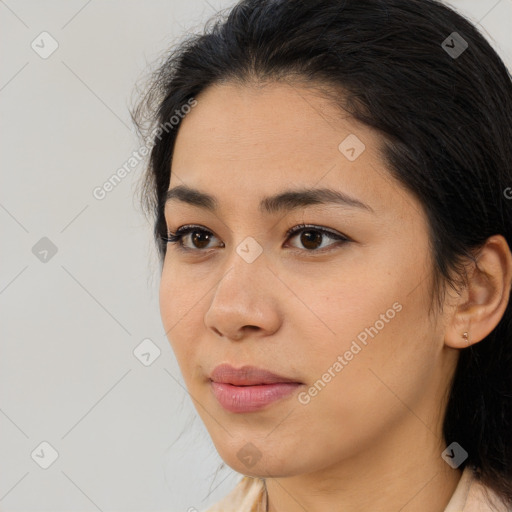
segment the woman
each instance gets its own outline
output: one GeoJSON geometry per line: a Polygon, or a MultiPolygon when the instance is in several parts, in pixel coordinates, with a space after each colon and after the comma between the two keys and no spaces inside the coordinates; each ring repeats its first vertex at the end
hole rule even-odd
{"type": "Polygon", "coordinates": [[[168,56],[134,115],[152,146],[142,199],[148,211],[155,215],[154,231],[162,262],[160,302],[163,323],[192,399],[222,459],[244,476],[234,490],[210,511],[457,511],[512,510],[512,308],[510,298],[512,275],[512,82],[505,65],[474,26],[449,8],[433,0],[243,0],[203,34],[190,38],[168,56]]]}

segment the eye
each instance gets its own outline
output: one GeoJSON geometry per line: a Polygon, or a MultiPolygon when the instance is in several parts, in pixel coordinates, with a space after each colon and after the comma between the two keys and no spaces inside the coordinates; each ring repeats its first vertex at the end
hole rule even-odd
{"type": "MultiPolygon", "coordinates": [[[[324,252],[325,249],[333,245],[338,245],[350,241],[349,238],[339,233],[314,225],[309,225],[301,224],[289,229],[286,233],[287,240],[301,234],[300,241],[306,252],[324,252]],[[321,243],[327,238],[339,242],[339,244],[331,243],[326,246],[321,243]]],[[[215,237],[212,232],[199,226],[193,225],[186,225],[177,229],[175,233],[170,233],[166,236],[161,237],[163,241],[167,243],[176,244],[179,250],[203,252],[210,247],[207,246],[215,237]],[[185,244],[188,240],[189,245],[185,244]]],[[[226,246],[221,242],[221,248],[226,246]]]]}
{"type": "Polygon", "coordinates": [[[301,225],[296,226],[287,231],[286,236],[292,238],[300,234],[300,243],[305,247],[308,252],[323,252],[327,247],[340,244],[332,243],[322,247],[322,243],[325,237],[326,238],[343,243],[350,241],[349,238],[341,234],[318,226],[301,224],[301,225]]]}
{"type": "MultiPolygon", "coordinates": [[[[177,229],[175,233],[169,233],[166,237],[162,236],[162,240],[168,243],[177,244],[178,249],[183,250],[195,250],[202,251],[215,236],[209,231],[198,226],[190,225],[186,225],[177,229]],[[183,241],[188,240],[190,235],[190,240],[194,246],[188,248],[183,241]]],[[[225,247],[223,243],[221,247],[225,247]]]]}

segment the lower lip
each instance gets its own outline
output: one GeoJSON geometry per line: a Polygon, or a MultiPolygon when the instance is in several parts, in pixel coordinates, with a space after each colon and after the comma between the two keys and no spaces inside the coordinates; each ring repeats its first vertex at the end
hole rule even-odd
{"type": "Polygon", "coordinates": [[[222,407],[231,412],[238,413],[253,412],[261,409],[293,393],[301,384],[297,383],[278,383],[247,386],[237,386],[224,383],[212,382],[211,383],[213,393],[222,407]]]}

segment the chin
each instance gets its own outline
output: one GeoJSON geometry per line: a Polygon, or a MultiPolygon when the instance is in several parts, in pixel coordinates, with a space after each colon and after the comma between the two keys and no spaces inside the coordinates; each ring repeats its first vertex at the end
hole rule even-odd
{"type": "Polygon", "coordinates": [[[267,442],[263,439],[254,441],[248,440],[241,441],[235,438],[227,440],[222,445],[214,443],[217,450],[220,456],[227,465],[237,472],[248,476],[264,478],[273,477],[285,477],[297,475],[302,472],[296,464],[297,460],[297,450],[285,450],[277,451],[273,443],[267,442]]]}

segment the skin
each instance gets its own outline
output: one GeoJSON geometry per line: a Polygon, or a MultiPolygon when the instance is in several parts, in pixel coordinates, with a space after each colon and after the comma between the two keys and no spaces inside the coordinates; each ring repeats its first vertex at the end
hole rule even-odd
{"type": "Polygon", "coordinates": [[[185,184],[215,196],[220,208],[213,214],[180,201],[169,201],[164,212],[171,232],[186,224],[198,224],[214,236],[204,245],[194,245],[191,235],[184,238],[188,253],[169,243],[161,277],[160,304],[163,323],[193,401],[222,459],[239,473],[266,478],[270,511],[360,511],[443,512],[463,472],[452,468],[440,457],[446,445],[440,433],[447,394],[460,350],[468,345],[461,333],[469,331],[469,344],[482,340],[498,323],[509,300],[512,258],[504,237],[494,236],[480,254],[479,270],[461,293],[447,291],[443,312],[428,313],[432,281],[432,263],[428,246],[427,219],[419,202],[389,175],[379,150],[381,139],[377,133],[344,115],[312,88],[284,83],[253,87],[227,83],[208,88],[197,97],[198,105],[184,118],[175,145],[169,188],[185,184]],[[257,412],[239,414],[223,410],[210,390],[209,373],[220,363],[253,365],[304,383],[297,392],[257,412]],[[292,187],[328,187],[348,194],[369,205],[373,211],[336,205],[313,205],[289,213],[262,214],[257,206],[262,198],[292,187]],[[403,306],[394,316],[307,404],[299,403],[298,394],[308,390],[348,350],[359,333],[379,320],[396,302],[403,306]],[[316,244],[309,245],[300,232],[287,239],[286,230],[301,223],[329,228],[351,239],[341,244],[324,235],[316,244]],[[352,162],[337,147],[351,133],[365,143],[365,150],[352,162]],[[246,237],[255,238],[263,252],[250,264],[235,251],[246,237]],[[248,468],[236,453],[250,441],[261,458],[248,468]]]}

